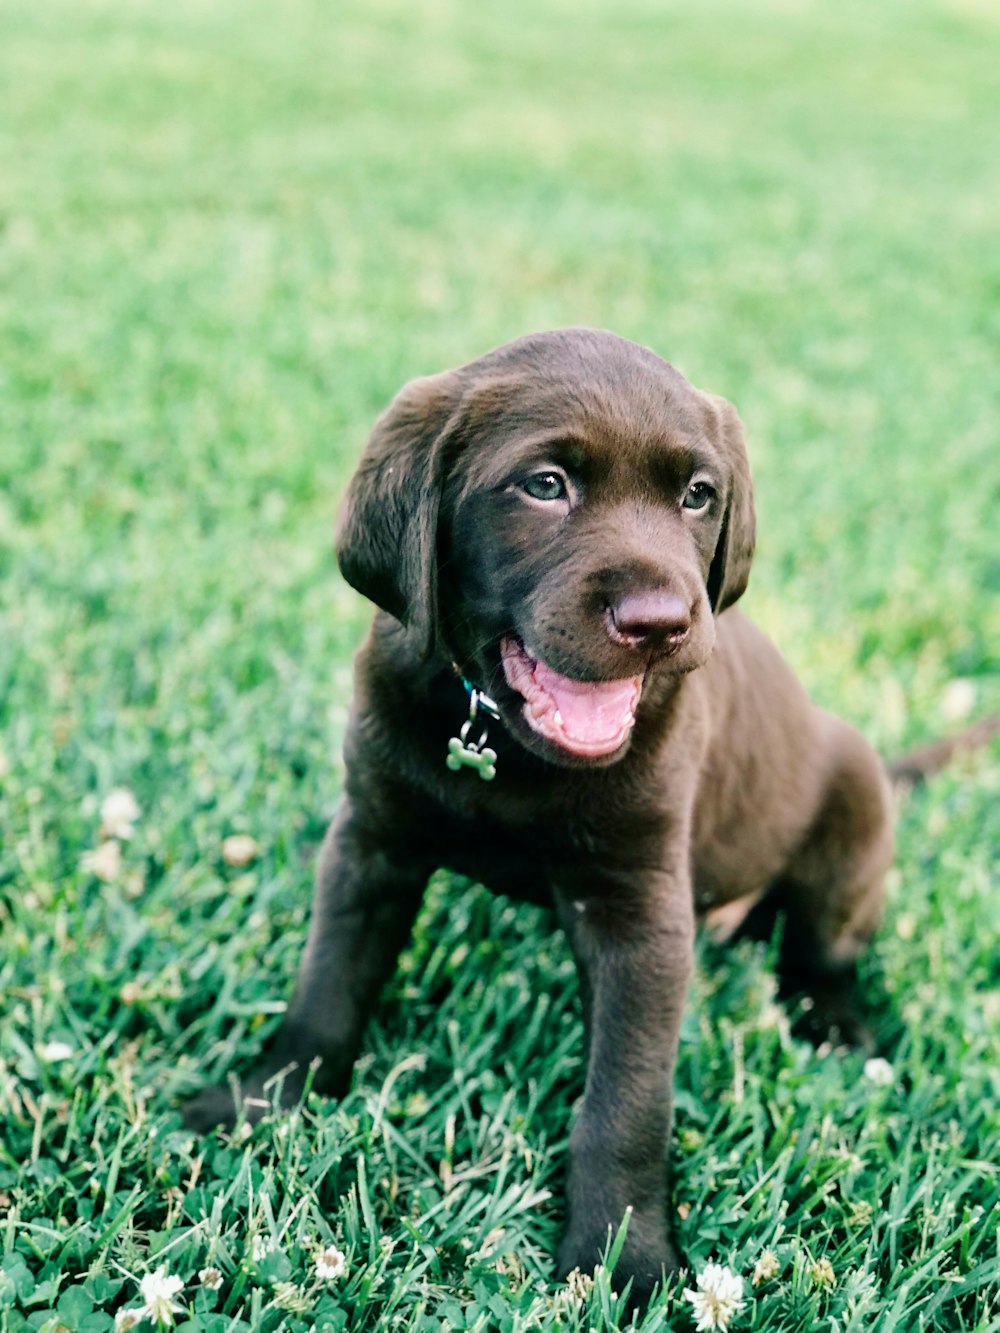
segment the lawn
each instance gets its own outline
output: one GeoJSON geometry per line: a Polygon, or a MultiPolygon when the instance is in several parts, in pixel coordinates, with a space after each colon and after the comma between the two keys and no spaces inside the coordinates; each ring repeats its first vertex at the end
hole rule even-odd
{"type": "MultiPolygon", "coordinates": [[[[171,1318],[185,1330],[612,1330],[623,1306],[604,1274],[583,1292],[553,1282],[566,1142],[583,1074],[576,983],[565,943],[547,915],[439,876],[370,1030],[351,1094],[337,1106],[317,1099],[244,1135],[193,1140],[176,1109],[190,1091],[248,1065],[279,1019],[303,938],[314,853],[338,795],[351,659],[370,611],[338,578],[329,539],[336,503],[373,418],[407,377],[452,366],[529,329],[588,322],[652,345],[701,386],[731,397],[747,422],[762,534],[746,609],[773,635],[818,699],[858,723],[887,756],[1000,707],[998,325],[1000,180],[1000,17],[984,0],[716,0],[684,7],[666,0],[512,0],[507,4],[226,0],[52,0],[5,8],[0,75],[0,985],[0,1330],[110,1330],[155,1270],[183,1281],[171,1318]],[[102,801],[122,787],[139,805],[131,836],[98,859],[102,801]],[[339,1277],[316,1268],[329,1245],[347,1256],[339,1277]],[[249,860],[232,855],[235,834],[254,838],[249,860]]],[[[713,1259],[747,1280],[732,1331],[1000,1330],[1000,985],[997,938],[1000,755],[996,748],[957,764],[903,802],[889,913],[866,976],[885,1067],[792,1039],[763,948],[701,949],[679,1057],[673,1196],[689,1273],[666,1291],[641,1328],[689,1332],[696,1322],[682,1289],[713,1259]],[[765,1250],[774,1275],[750,1283],[765,1250]]]]}

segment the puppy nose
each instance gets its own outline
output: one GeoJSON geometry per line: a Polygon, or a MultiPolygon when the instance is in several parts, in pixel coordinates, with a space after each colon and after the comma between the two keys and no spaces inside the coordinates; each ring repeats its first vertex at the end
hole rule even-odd
{"type": "Polygon", "coordinates": [[[608,608],[609,631],[612,638],[629,647],[659,650],[676,648],[687,637],[691,623],[690,609],[680,597],[669,593],[649,591],[627,593],[608,608]]]}

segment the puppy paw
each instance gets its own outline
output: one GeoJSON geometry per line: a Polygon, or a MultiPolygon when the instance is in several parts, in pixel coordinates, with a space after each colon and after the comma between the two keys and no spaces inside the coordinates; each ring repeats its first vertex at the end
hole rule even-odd
{"type": "Polygon", "coordinates": [[[230,1132],[241,1118],[250,1124],[255,1124],[272,1108],[261,1087],[251,1084],[240,1086],[238,1090],[232,1087],[220,1085],[206,1088],[182,1106],[181,1113],[185,1126],[198,1134],[206,1134],[217,1127],[230,1132]]]}
{"type": "Polygon", "coordinates": [[[869,1054],[874,1048],[874,1039],[870,1028],[865,1020],[855,985],[833,983],[828,985],[813,985],[807,994],[799,999],[800,1010],[793,1021],[793,1032],[817,1047],[827,1042],[836,1047],[849,1047],[869,1054]]]}
{"type": "MultiPolygon", "coordinates": [[[[629,1244],[627,1240],[613,1271],[615,1290],[620,1291],[631,1281],[630,1306],[634,1312],[646,1312],[655,1289],[659,1288],[680,1270],[681,1263],[671,1242],[665,1238],[660,1244],[629,1244]]],[[[602,1237],[577,1237],[568,1234],[559,1250],[558,1271],[561,1280],[565,1280],[575,1269],[589,1277],[601,1262],[608,1245],[608,1237],[606,1232],[602,1237]]]]}

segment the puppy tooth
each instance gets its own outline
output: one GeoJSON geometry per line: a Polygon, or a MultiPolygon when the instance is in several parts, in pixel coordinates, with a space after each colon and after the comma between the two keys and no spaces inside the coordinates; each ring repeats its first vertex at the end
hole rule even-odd
{"type": "Polygon", "coordinates": [[[553,720],[557,726],[563,726],[563,719],[560,711],[556,709],[553,715],[553,720]]]}

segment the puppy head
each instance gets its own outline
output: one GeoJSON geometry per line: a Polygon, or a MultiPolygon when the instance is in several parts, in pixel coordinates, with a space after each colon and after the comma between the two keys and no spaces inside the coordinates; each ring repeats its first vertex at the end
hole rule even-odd
{"type": "Polygon", "coordinates": [[[655,354],[606,332],[563,330],[522,338],[459,370],[408,385],[377,424],[345,500],[338,537],[338,557],[347,580],[408,627],[421,653],[455,661],[499,703],[506,724],[525,745],[556,762],[571,765],[612,762],[626,752],[643,694],[652,680],[689,671],[704,663],[714,643],[713,618],[745,590],[754,541],[753,501],[743,435],[736,413],[725,401],[702,394],[655,354]]]}

